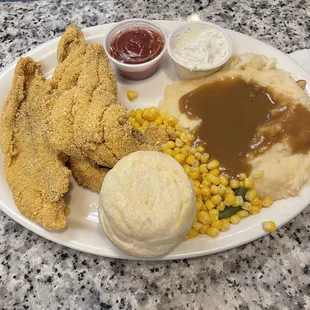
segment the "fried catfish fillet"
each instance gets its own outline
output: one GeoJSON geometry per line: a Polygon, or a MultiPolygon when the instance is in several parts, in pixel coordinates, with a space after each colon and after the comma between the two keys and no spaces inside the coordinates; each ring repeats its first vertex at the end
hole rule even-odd
{"type": "MultiPolygon", "coordinates": [[[[86,157],[100,166],[111,168],[124,156],[132,152],[142,149],[154,149],[153,140],[148,140],[148,135],[141,137],[129,122],[126,109],[119,104],[117,98],[117,86],[116,79],[102,45],[85,43],[82,32],[76,27],[70,24],[60,40],[57,52],[59,64],[52,77],[52,84],[55,89],[55,94],[57,98],[54,102],[48,122],[48,135],[51,146],[57,151],[73,157],[86,157]]],[[[164,139],[160,139],[162,144],[169,139],[166,134],[164,139]]],[[[155,149],[160,150],[160,145],[156,145],[155,149]]],[[[163,132],[160,137],[164,137],[163,132]]]]}
{"type": "Polygon", "coordinates": [[[95,192],[99,193],[103,182],[103,180],[107,173],[111,169],[107,168],[98,166],[95,162],[90,161],[88,158],[82,157],[70,157],[69,164],[73,175],[78,184],[88,188],[95,192]]]}
{"type": "Polygon", "coordinates": [[[48,114],[50,104],[53,100],[53,88],[46,81],[42,75],[40,66],[30,58],[21,58],[17,64],[15,71],[11,90],[3,108],[2,118],[0,119],[1,145],[4,155],[4,164],[7,182],[13,193],[13,198],[17,207],[23,215],[51,230],[59,230],[65,228],[67,221],[64,213],[65,205],[63,196],[68,190],[71,173],[61,160],[57,153],[51,150],[44,134],[45,119],[48,114]]]}

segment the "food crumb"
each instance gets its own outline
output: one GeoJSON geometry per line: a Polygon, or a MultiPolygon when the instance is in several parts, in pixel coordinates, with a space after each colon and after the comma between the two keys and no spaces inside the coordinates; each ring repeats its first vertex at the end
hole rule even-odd
{"type": "Polygon", "coordinates": [[[128,99],[132,101],[133,100],[137,98],[138,97],[138,93],[137,92],[132,90],[128,90],[127,95],[128,99]]]}
{"type": "Polygon", "coordinates": [[[267,222],[263,222],[262,225],[264,231],[267,232],[274,232],[276,229],[276,223],[273,221],[265,221],[267,222]]]}

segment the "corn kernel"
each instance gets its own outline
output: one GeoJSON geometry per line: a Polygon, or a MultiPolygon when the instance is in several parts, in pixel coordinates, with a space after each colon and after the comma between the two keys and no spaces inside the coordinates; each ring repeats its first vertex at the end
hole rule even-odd
{"type": "Polygon", "coordinates": [[[197,179],[197,177],[198,179],[200,174],[198,168],[193,168],[191,172],[190,172],[188,176],[193,180],[197,179]]]}
{"type": "Polygon", "coordinates": [[[198,160],[200,160],[202,154],[201,153],[196,151],[194,154],[195,158],[198,160]]]}
{"type": "Polygon", "coordinates": [[[224,200],[224,204],[227,206],[230,206],[236,203],[236,196],[231,194],[229,194],[229,196],[228,194],[224,200]]]}
{"type": "Polygon", "coordinates": [[[236,196],[236,202],[233,204],[232,205],[233,207],[237,207],[242,205],[244,202],[244,201],[242,196],[236,196]]]}
{"type": "Polygon", "coordinates": [[[171,149],[175,148],[175,142],[173,141],[168,141],[166,144],[169,149],[171,149]]]}
{"type": "Polygon", "coordinates": [[[208,209],[206,205],[207,204],[203,204],[201,208],[202,211],[208,211],[208,209]]]}
{"type": "Polygon", "coordinates": [[[207,199],[209,200],[206,200],[205,205],[207,209],[207,210],[211,210],[215,208],[215,204],[212,203],[211,200],[207,199]]]}
{"type": "MultiPolygon", "coordinates": [[[[194,187],[195,186],[197,186],[201,189],[200,185],[201,187],[200,181],[196,179],[197,180],[193,180],[194,187]]],[[[200,197],[201,195],[202,194],[197,195],[200,197]]]]}
{"type": "Polygon", "coordinates": [[[173,150],[169,149],[165,149],[164,152],[164,153],[173,157],[174,153],[173,154],[173,150]]]}
{"type": "Polygon", "coordinates": [[[64,215],[67,217],[69,215],[71,211],[69,207],[67,206],[65,206],[64,211],[64,215]]]}
{"type": "Polygon", "coordinates": [[[208,153],[203,153],[201,156],[200,160],[202,164],[204,164],[208,162],[209,158],[210,157],[208,153]]]}
{"type": "Polygon", "coordinates": [[[250,202],[252,205],[253,206],[258,206],[261,202],[261,201],[257,196],[253,198],[250,202]]]}
{"type": "Polygon", "coordinates": [[[276,223],[273,221],[265,221],[267,222],[263,222],[262,225],[264,231],[267,232],[273,232],[275,231],[277,227],[276,228],[276,223]]]}
{"type": "Polygon", "coordinates": [[[207,166],[209,170],[212,170],[218,168],[220,165],[219,161],[214,159],[210,161],[207,166]]]}
{"type": "Polygon", "coordinates": [[[142,115],[145,120],[147,115],[148,114],[150,109],[149,108],[145,108],[143,111],[142,115]]]}
{"type": "Polygon", "coordinates": [[[226,207],[223,201],[221,201],[216,207],[217,210],[221,212],[222,211],[224,211],[226,207]]]}
{"type": "Polygon", "coordinates": [[[192,165],[193,167],[198,168],[200,163],[199,160],[195,159],[194,158],[192,165]]]}
{"type": "Polygon", "coordinates": [[[180,139],[185,143],[189,141],[188,138],[185,133],[183,133],[180,135],[180,139]]]}
{"type": "Polygon", "coordinates": [[[152,107],[148,109],[146,114],[145,117],[143,113],[143,116],[144,118],[149,121],[155,121],[157,117],[157,109],[154,107],[152,107]]]}
{"type": "Polygon", "coordinates": [[[234,179],[230,180],[230,187],[233,189],[237,189],[240,185],[238,180],[234,179]]]}
{"type": "Polygon", "coordinates": [[[196,231],[200,231],[198,230],[204,225],[202,224],[201,223],[196,221],[196,222],[193,223],[192,228],[196,230],[196,231]]]}
{"type": "Polygon", "coordinates": [[[199,233],[202,234],[206,234],[207,230],[210,226],[211,225],[205,224],[207,225],[203,225],[199,230],[199,233]]]}
{"type": "Polygon", "coordinates": [[[257,192],[253,189],[249,190],[248,190],[245,195],[245,199],[249,201],[253,200],[257,195],[257,192]]]}
{"type": "Polygon", "coordinates": [[[221,196],[218,194],[215,195],[211,197],[211,202],[216,205],[220,203],[222,200],[221,196]]]}
{"type": "Polygon", "coordinates": [[[219,185],[220,184],[220,180],[219,177],[214,176],[211,180],[211,183],[215,185],[219,185]]]}
{"type": "Polygon", "coordinates": [[[204,147],[200,146],[199,145],[196,149],[198,153],[199,152],[202,154],[204,151],[204,147]]]}
{"type": "Polygon", "coordinates": [[[155,122],[157,126],[162,124],[162,119],[163,118],[159,117],[155,120],[155,122]]]}
{"type": "Polygon", "coordinates": [[[190,134],[188,136],[188,140],[189,142],[193,142],[195,139],[194,135],[190,134]]]}
{"type": "Polygon", "coordinates": [[[192,228],[191,228],[187,235],[190,239],[195,237],[198,236],[198,232],[192,228]]]}
{"type": "Polygon", "coordinates": [[[210,197],[211,193],[209,187],[204,186],[203,182],[204,182],[203,180],[202,184],[203,186],[201,190],[201,194],[206,197],[210,197]]]}
{"type": "Polygon", "coordinates": [[[226,191],[226,187],[221,184],[218,186],[218,193],[220,196],[224,196],[224,195],[226,191]]]}
{"type": "Polygon", "coordinates": [[[131,122],[129,123],[134,123],[136,121],[135,117],[130,117],[127,119],[131,122]]]}
{"type": "Polygon", "coordinates": [[[175,117],[170,117],[169,120],[169,125],[174,126],[177,124],[177,118],[175,117]]]}
{"type": "Polygon", "coordinates": [[[252,205],[251,210],[250,208],[249,213],[253,215],[254,214],[256,214],[260,212],[260,208],[257,206],[252,205]]]}
{"type": "Polygon", "coordinates": [[[135,110],[131,110],[128,112],[128,116],[134,118],[136,113],[135,110]]]}
{"type": "Polygon", "coordinates": [[[244,181],[243,180],[239,182],[240,187],[244,187],[244,181]]]}
{"type": "Polygon", "coordinates": [[[238,215],[234,215],[230,217],[230,223],[233,224],[239,224],[240,222],[240,217],[238,215]]]}
{"type": "Polygon", "coordinates": [[[266,207],[270,207],[272,205],[273,201],[273,199],[269,196],[268,196],[264,198],[262,202],[263,206],[266,207]]]}
{"type": "Polygon", "coordinates": [[[201,201],[197,201],[196,199],[196,212],[202,211],[201,210],[203,203],[201,201]]]}
{"type": "Polygon", "coordinates": [[[186,162],[188,165],[192,165],[195,159],[194,155],[190,155],[186,158],[186,162]]]}
{"type": "Polygon", "coordinates": [[[212,195],[214,195],[218,194],[219,190],[218,186],[213,184],[210,189],[212,195]]]}
{"type": "Polygon", "coordinates": [[[201,188],[197,186],[194,186],[195,193],[196,197],[197,195],[201,195],[201,188]]]}
{"type": "Polygon", "coordinates": [[[222,219],[221,222],[222,220],[222,225],[220,230],[223,231],[223,232],[228,230],[230,226],[230,220],[228,219],[222,219]]]}
{"type": "Polygon", "coordinates": [[[195,156],[194,154],[196,153],[196,149],[193,147],[192,146],[189,150],[189,153],[195,156]]]}
{"type": "Polygon", "coordinates": [[[141,127],[141,124],[138,122],[134,122],[136,123],[133,123],[133,125],[136,129],[137,128],[141,127]]]}
{"type": "Polygon", "coordinates": [[[176,138],[175,143],[177,147],[181,147],[185,144],[184,143],[180,138],[176,138]]]}
{"type": "Polygon", "coordinates": [[[175,147],[173,150],[175,154],[180,154],[181,153],[181,149],[179,147],[175,147]]]}
{"type": "Polygon", "coordinates": [[[246,178],[246,174],[244,173],[240,173],[238,176],[238,177],[240,181],[245,179],[246,178]]]}
{"type": "Polygon", "coordinates": [[[245,218],[249,216],[249,212],[245,210],[241,210],[237,212],[236,215],[238,215],[241,219],[245,218]]]}
{"type": "Polygon", "coordinates": [[[219,229],[218,229],[214,227],[209,227],[207,230],[206,234],[211,237],[217,237],[219,234],[219,229]]]}
{"type": "Polygon", "coordinates": [[[219,179],[220,177],[220,181],[223,186],[227,186],[229,183],[228,178],[227,178],[224,176],[220,176],[219,179]]]}
{"type": "Polygon", "coordinates": [[[207,224],[211,224],[212,220],[209,214],[207,213],[209,212],[204,211],[200,211],[197,215],[197,220],[204,225],[207,224]]]}
{"type": "Polygon", "coordinates": [[[211,223],[211,227],[212,227],[216,228],[220,230],[222,226],[222,224],[221,220],[217,219],[218,220],[213,220],[211,223]]]}
{"type": "Polygon", "coordinates": [[[220,170],[217,168],[210,171],[210,173],[216,177],[218,177],[220,174],[220,170]]]}
{"type": "Polygon", "coordinates": [[[141,115],[137,114],[135,116],[136,122],[142,125],[144,121],[145,121],[141,115]]]}
{"type": "Polygon", "coordinates": [[[244,187],[247,188],[252,188],[254,186],[254,182],[252,178],[248,177],[250,178],[245,178],[244,181],[244,187]]]}
{"type": "Polygon", "coordinates": [[[144,127],[148,127],[150,124],[150,122],[146,120],[142,123],[143,128],[144,127]]]}
{"type": "Polygon", "coordinates": [[[204,179],[204,176],[201,177],[203,177],[202,186],[206,187],[210,187],[211,186],[211,182],[207,181],[209,180],[204,179]]]}
{"type": "Polygon", "coordinates": [[[209,172],[205,177],[205,179],[211,183],[212,183],[212,180],[216,177],[211,174],[209,172]]]}
{"type": "Polygon", "coordinates": [[[184,170],[187,175],[192,171],[192,169],[189,165],[185,164],[183,167],[184,170]]]}
{"type": "Polygon", "coordinates": [[[219,211],[216,209],[211,209],[209,212],[209,214],[212,220],[217,220],[219,217],[219,211]]]}
{"type": "Polygon", "coordinates": [[[135,115],[138,115],[142,117],[143,113],[142,109],[139,108],[135,110],[135,115]]]}
{"type": "Polygon", "coordinates": [[[251,210],[252,206],[251,203],[247,202],[244,202],[241,206],[242,209],[247,211],[251,210]]]}
{"type": "Polygon", "coordinates": [[[199,167],[200,174],[201,173],[207,173],[208,171],[207,164],[201,164],[199,167]]]}
{"type": "Polygon", "coordinates": [[[227,187],[226,190],[225,194],[224,194],[226,198],[228,195],[235,195],[234,191],[229,187],[227,187]]]}
{"type": "Polygon", "coordinates": [[[202,203],[202,195],[198,195],[196,198],[197,201],[201,201],[202,203]]]}
{"type": "Polygon", "coordinates": [[[137,92],[132,90],[128,90],[127,95],[128,99],[132,101],[133,100],[137,98],[138,97],[138,93],[137,92]]]}

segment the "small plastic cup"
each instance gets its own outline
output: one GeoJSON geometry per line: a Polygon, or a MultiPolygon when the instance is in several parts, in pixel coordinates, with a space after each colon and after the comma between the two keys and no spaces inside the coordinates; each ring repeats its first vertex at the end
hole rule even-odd
{"type": "Polygon", "coordinates": [[[188,22],[181,26],[171,33],[168,39],[167,49],[169,54],[173,61],[175,68],[176,72],[181,79],[186,80],[195,79],[203,77],[210,75],[220,69],[228,60],[232,55],[233,52],[232,47],[232,42],[228,34],[220,27],[214,24],[206,22],[199,21],[197,22],[188,22]],[[203,63],[200,68],[194,69],[189,67],[174,56],[173,52],[173,48],[175,43],[176,37],[179,37],[191,28],[196,28],[202,31],[208,27],[212,27],[222,34],[228,44],[228,51],[227,56],[223,58],[221,62],[213,65],[207,64],[203,65],[203,63]]]}
{"type": "Polygon", "coordinates": [[[165,32],[162,27],[151,21],[142,19],[129,19],[119,23],[108,32],[104,39],[104,43],[103,43],[106,53],[108,57],[118,70],[121,75],[126,78],[133,80],[142,80],[147,78],[153,75],[157,71],[161,57],[163,56],[166,50],[167,41],[165,32]],[[145,29],[150,29],[159,33],[162,37],[164,44],[162,51],[156,57],[151,60],[144,63],[138,64],[127,64],[119,61],[114,58],[110,53],[110,46],[112,41],[116,38],[119,33],[124,31],[135,27],[145,29]]]}

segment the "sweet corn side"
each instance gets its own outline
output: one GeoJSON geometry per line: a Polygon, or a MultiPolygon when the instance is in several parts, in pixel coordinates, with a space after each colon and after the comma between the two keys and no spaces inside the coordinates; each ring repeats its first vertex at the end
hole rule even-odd
{"type": "Polygon", "coordinates": [[[193,238],[201,234],[207,235],[210,237],[217,237],[220,233],[229,230],[230,224],[237,225],[242,220],[249,216],[259,213],[261,209],[270,207],[273,202],[271,197],[259,198],[254,188],[254,180],[243,173],[239,174],[238,178],[231,178],[220,169],[221,165],[219,161],[211,157],[206,151],[203,146],[193,146],[194,136],[180,125],[175,117],[170,117],[165,113],[154,107],[149,108],[133,110],[128,112],[129,119],[133,126],[143,133],[150,126],[158,126],[174,133],[175,139],[168,142],[161,147],[162,152],[171,156],[183,166],[185,172],[191,180],[195,191],[196,199],[196,217],[188,234],[188,238],[193,238]]]}

